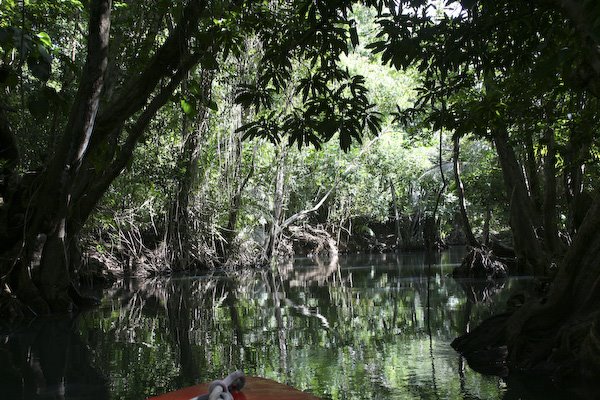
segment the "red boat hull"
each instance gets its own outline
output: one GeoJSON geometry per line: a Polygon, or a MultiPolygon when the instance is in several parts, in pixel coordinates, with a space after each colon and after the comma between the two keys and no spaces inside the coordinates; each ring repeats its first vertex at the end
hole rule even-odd
{"type": "MultiPolygon", "coordinates": [[[[310,394],[295,389],[289,386],[267,379],[256,377],[246,377],[246,383],[241,392],[232,393],[235,400],[319,400],[318,398],[310,394]]],[[[148,400],[189,400],[196,396],[208,393],[208,383],[185,388],[158,396],[149,398],[148,400]]]]}

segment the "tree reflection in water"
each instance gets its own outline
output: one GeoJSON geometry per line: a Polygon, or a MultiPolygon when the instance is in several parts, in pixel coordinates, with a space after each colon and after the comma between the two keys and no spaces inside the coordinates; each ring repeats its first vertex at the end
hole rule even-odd
{"type": "Polygon", "coordinates": [[[84,342],[74,327],[77,323],[77,317],[72,319],[40,318],[22,327],[0,326],[0,398],[13,400],[26,399],[68,399],[72,398],[109,399],[109,391],[107,379],[92,363],[92,351],[89,343],[84,342]]]}
{"type": "MultiPolygon", "coordinates": [[[[98,382],[116,399],[136,399],[223,376],[240,367],[249,374],[271,378],[314,393],[326,399],[372,399],[503,398],[506,389],[499,378],[481,376],[459,362],[449,343],[469,325],[501,309],[511,293],[532,285],[530,280],[507,280],[489,302],[474,301],[458,282],[447,276],[460,261],[463,252],[456,250],[437,255],[429,271],[423,253],[343,256],[329,260],[300,259],[273,270],[247,270],[225,276],[205,276],[138,281],[106,291],[101,307],[82,316],[64,332],[56,333],[68,348],[52,372],[64,377],[65,398],[72,398],[69,385],[98,382]],[[78,359],[77,376],[72,362],[78,359]]],[[[13,351],[16,342],[12,339],[0,347],[1,357],[13,360],[13,365],[2,363],[1,383],[10,384],[9,370],[24,374],[27,350],[13,351]]],[[[27,387],[42,387],[29,378],[27,387]]],[[[46,376],[46,382],[62,380],[46,376]]],[[[42,344],[37,353],[48,351],[42,344]]]]}

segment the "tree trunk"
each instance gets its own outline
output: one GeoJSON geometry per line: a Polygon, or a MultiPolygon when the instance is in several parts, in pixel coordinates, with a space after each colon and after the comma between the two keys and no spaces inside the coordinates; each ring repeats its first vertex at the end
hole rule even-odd
{"type": "MultiPolygon", "coordinates": [[[[190,121],[188,116],[183,112],[182,119],[182,147],[178,162],[179,169],[184,171],[178,179],[175,198],[170,208],[169,224],[167,230],[167,237],[169,261],[172,267],[177,270],[187,270],[194,265],[193,234],[191,224],[191,215],[193,199],[198,177],[198,163],[203,137],[208,129],[207,119],[208,108],[202,105],[197,116],[198,125],[193,129],[189,129],[190,121]]],[[[201,76],[201,86],[203,95],[209,100],[211,95],[213,75],[212,71],[202,71],[201,76]]]]}
{"type": "MultiPolygon", "coordinates": [[[[72,214],[72,194],[82,161],[88,150],[98,111],[108,60],[108,48],[111,8],[111,0],[97,0],[91,2],[86,62],[78,90],[72,106],[64,133],[46,169],[32,184],[39,185],[36,189],[19,187],[18,195],[11,199],[14,203],[6,207],[9,214],[7,224],[7,232],[17,233],[11,242],[15,244],[2,253],[2,259],[3,285],[7,283],[5,279],[10,278],[10,283],[18,298],[23,299],[35,313],[62,312],[70,310],[73,301],[79,297],[70,293],[74,290],[71,279],[69,247],[77,242],[78,228],[76,223],[71,226],[72,214]],[[20,231],[13,230],[9,225],[20,227],[20,231]],[[27,201],[24,206],[18,202],[27,201]]],[[[10,129],[7,124],[1,123],[3,135],[10,129]]]]}
{"type": "MultiPolygon", "coordinates": [[[[225,261],[229,256],[232,249],[232,243],[236,235],[236,227],[243,194],[244,190],[254,173],[254,162],[256,155],[257,148],[255,144],[250,168],[248,172],[241,182],[237,183],[237,187],[235,188],[235,192],[230,201],[227,228],[226,226],[225,235],[226,248],[224,257],[225,261]]],[[[240,155],[239,160],[239,169],[236,174],[236,176],[241,175],[242,160],[241,155],[241,139],[238,138],[236,146],[238,146],[240,155]]]]}
{"type": "Polygon", "coordinates": [[[493,137],[510,201],[510,224],[513,236],[514,247],[518,263],[525,272],[541,276],[545,274],[547,265],[547,258],[543,251],[536,232],[536,227],[534,223],[537,219],[534,205],[529,197],[522,171],[509,141],[508,133],[504,130],[496,130],[493,137]]]}
{"type": "Polygon", "coordinates": [[[396,238],[395,242],[397,249],[400,245],[402,235],[401,232],[400,218],[398,206],[397,197],[394,184],[392,178],[389,179],[390,185],[390,189],[392,198],[392,202],[394,214],[394,218],[396,234],[396,238]]]}
{"type": "Polygon", "coordinates": [[[489,246],[490,242],[490,229],[491,213],[491,209],[489,205],[490,204],[487,204],[485,213],[483,229],[483,242],[484,246],[489,246]]]}
{"type": "Polygon", "coordinates": [[[280,153],[275,182],[275,191],[273,200],[272,219],[265,255],[267,260],[271,260],[275,253],[277,246],[280,233],[280,226],[283,213],[284,196],[285,184],[285,180],[287,152],[285,148],[280,147],[280,153]]]}
{"type": "MultiPolygon", "coordinates": [[[[438,159],[440,176],[442,183],[437,195],[433,213],[432,215],[426,215],[424,223],[424,241],[426,249],[430,251],[438,240],[441,240],[441,234],[437,220],[437,214],[442,201],[442,197],[447,187],[447,181],[443,169],[443,156],[442,152],[443,148],[443,129],[439,129],[439,136],[438,159]]],[[[443,102],[442,108],[445,109],[445,102],[443,102]]]]}
{"type": "Polygon", "coordinates": [[[156,53],[146,69],[121,90],[119,95],[99,113],[100,97],[103,93],[104,77],[107,68],[111,0],[95,0],[90,2],[90,18],[88,40],[87,59],[64,133],[59,140],[47,166],[41,173],[21,179],[9,201],[1,206],[6,218],[6,234],[11,244],[2,246],[1,265],[3,290],[9,290],[35,313],[63,312],[71,309],[73,304],[84,300],[74,289],[71,272],[80,260],[75,260],[79,231],[102,196],[131,159],[135,146],[155,114],[169,99],[189,69],[198,63],[202,52],[190,55],[186,38],[195,32],[205,1],[191,2],[183,9],[180,22],[156,53]],[[126,123],[136,114],[138,118],[129,126],[127,138],[118,139],[126,123]],[[155,97],[148,101],[160,82],[161,87],[155,97]]]}
{"type": "Polygon", "coordinates": [[[574,236],[582,222],[581,214],[582,206],[581,202],[583,191],[583,175],[586,166],[577,162],[574,166],[572,163],[570,168],[565,169],[564,174],[565,186],[568,211],[567,227],[571,236],[574,236]]]}
{"type": "Polygon", "coordinates": [[[453,139],[453,163],[455,183],[457,190],[460,213],[462,218],[463,226],[467,242],[470,246],[478,248],[482,246],[478,242],[473,233],[472,227],[469,220],[467,212],[463,183],[460,174],[460,138],[456,135],[453,139]]]}
{"type": "Polygon", "coordinates": [[[551,255],[555,256],[562,252],[561,244],[559,240],[558,231],[557,205],[556,190],[557,183],[556,180],[556,147],[554,131],[548,127],[545,132],[544,136],[547,147],[547,152],[544,161],[544,187],[543,210],[544,241],[547,250],[551,255]]]}
{"type": "MultiPolygon", "coordinates": [[[[569,140],[566,145],[566,148],[561,152],[564,158],[564,164],[565,166],[563,174],[565,196],[568,208],[567,229],[570,235],[574,236],[582,222],[586,211],[589,207],[586,197],[581,195],[584,194],[584,177],[586,165],[584,161],[588,159],[591,144],[587,141],[581,142],[580,138],[581,133],[571,129],[569,140]]],[[[591,131],[586,137],[593,137],[591,131]]],[[[593,126],[590,122],[589,126],[593,126]]]]}
{"type": "Polygon", "coordinates": [[[502,320],[493,318],[483,323],[490,329],[476,329],[471,333],[456,340],[453,345],[469,358],[469,354],[480,350],[508,345],[508,365],[518,370],[543,372],[554,377],[580,381],[585,380],[593,385],[600,373],[600,343],[599,339],[600,306],[600,232],[597,228],[600,224],[600,192],[597,196],[571,246],[560,263],[559,270],[547,296],[526,303],[510,316],[502,320]]]}
{"type": "Polygon", "coordinates": [[[227,225],[223,234],[225,243],[224,259],[228,259],[228,254],[231,250],[233,241],[236,236],[236,228],[239,209],[241,202],[244,186],[247,181],[244,179],[240,182],[242,166],[242,146],[241,139],[237,133],[233,133],[232,142],[233,151],[232,161],[234,164],[232,176],[230,181],[232,185],[232,193],[229,201],[227,225]]]}
{"type": "Polygon", "coordinates": [[[542,206],[542,197],[540,192],[540,188],[537,159],[536,159],[532,135],[528,134],[524,134],[525,146],[525,168],[528,192],[535,210],[541,210],[542,206]]]}

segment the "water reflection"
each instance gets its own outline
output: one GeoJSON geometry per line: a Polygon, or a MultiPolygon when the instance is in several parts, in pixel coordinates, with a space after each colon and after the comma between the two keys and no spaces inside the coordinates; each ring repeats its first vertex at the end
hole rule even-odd
{"type": "Polygon", "coordinates": [[[72,320],[66,319],[40,319],[17,329],[5,327],[0,327],[0,398],[13,399],[69,399],[82,398],[109,399],[108,383],[105,376],[94,366],[92,352],[88,343],[83,341],[76,328],[77,318],[72,320]]]}
{"type": "Polygon", "coordinates": [[[130,281],[105,292],[101,307],[70,321],[47,321],[4,336],[0,344],[1,363],[1,394],[11,389],[15,399],[52,397],[69,399],[100,398],[137,399],[218,377],[240,368],[251,374],[271,378],[311,392],[326,399],[490,399],[513,398],[524,390],[508,391],[503,380],[474,373],[448,344],[482,319],[501,309],[511,293],[528,288],[533,283],[526,279],[511,279],[498,286],[483,282],[456,281],[447,276],[463,257],[463,249],[454,249],[427,261],[424,254],[340,256],[329,260],[300,259],[274,270],[247,270],[231,276],[191,277],[166,280],[130,281]],[[40,368],[44,379],[38,378],[40,368]]]}

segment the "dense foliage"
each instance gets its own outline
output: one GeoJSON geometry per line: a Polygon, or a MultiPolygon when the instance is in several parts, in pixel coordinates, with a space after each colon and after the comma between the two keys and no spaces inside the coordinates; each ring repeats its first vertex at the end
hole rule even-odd
{"type": "Polygon", "coordinates": [[[294,251],[389,250],[444,247],[445,242],[467,243],[480,251],[501,253],[514,261],[514,271],[554,279],[551,290],[542,301],[532,300],[504,320],[501,338],[473,334],[461,351],[507,344],[511,363],[520,368],[550,370],[563,363],[600,371],[597,301],[600,249],[598,106],[600,67],[600,5],[582,0],[493,1],[413,0],[363,2],[307,0],[254,1],[214,0],[124,2],[107,0],[0,1],[0,243],[1,315],[62,313],[91,302],[79,294],[80,278],[122,274],[148,275],[203,268],[261,265],[294,251]]]}

